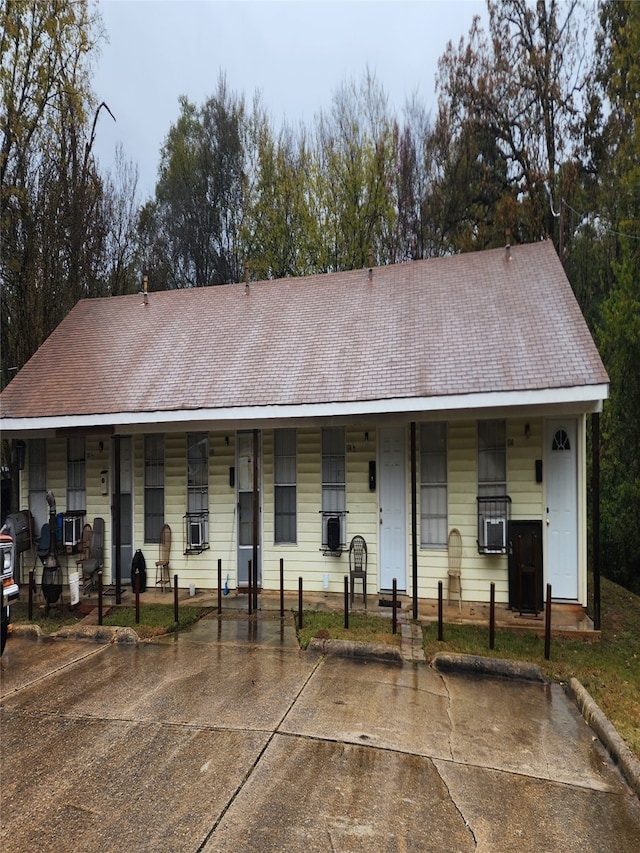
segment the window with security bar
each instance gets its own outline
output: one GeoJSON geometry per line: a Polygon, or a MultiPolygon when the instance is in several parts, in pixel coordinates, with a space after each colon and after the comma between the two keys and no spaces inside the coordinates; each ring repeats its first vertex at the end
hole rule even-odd
{"type": "Polygon", "coordinates": [[[478,421],[478,485],[477,502],[478,534],[477,539],[479,552],[489,554],[505,554],[507,550],[507,535],[511,506],[511,499],[507,494],[506,469],[506,422],[502,420],[478,421]]]}
{"type": "Polygon", "coordinates": [[[209,476],[209,440],[207,432],[187,433],[187,510],[184,517],[185,525],[184,537],[186,554],[199,553],[209,548],[209,490],[208,486],[209,476]]]}
{"type": "Polygon", "coordinates": [[[345,447],[345,431],[343,427],[322,428],[322,550],[326,553],[339,554],[345,545],[346,529],[345,519],[346,509],[346,470],[345,447]]]}

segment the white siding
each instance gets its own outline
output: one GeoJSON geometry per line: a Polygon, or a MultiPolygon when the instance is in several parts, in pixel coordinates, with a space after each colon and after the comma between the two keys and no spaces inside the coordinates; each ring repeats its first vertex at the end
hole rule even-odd
{"type": "MultiPolygon", "coordinates": [[[[338,556],[322,554],[321,426],[311,425],[297,426],[297,542],[283,545],[274,543],[273,429],[262,430],[261,512],[262,580],[264,590],[279,589],[279,562],[283,558],[286,589],[296,590],[299,576],[304,578],[304,590],[318,592],[324,590],[324,576],[328,574],[328,592],[340,594],[349,569],[348,544],[356,533],[365,537],[368,549],[368,594],[374,596],[379,587],[379,522],[378,489],[369,490],[369,461],[378,461],[376,423],[347,424],[345,431],[346,486],[346,550],[338,556]]],[[[180,587],[216,588],[218,559],[222,562],[223,584],[228,572],[230,588],[236,588],[237,540],[236,484],[230,486],[230,469],[236,466],[236,431],[209,431],[209,549],[199,554],[185,555],[184,516],[186,509],[186,431],[165,434],[165,520],[172,527],[171,575],[177,574],[180,587]]],[[[502,604],[508,600],[508,557],[477,553],[477,420],[467,419],[447,423],[447,451],[448,529],[458,527],[463,539],[462,574],[463,598],[468,601],[488,601],[491,581],[496,584],[496,600],[502,604]]],[[[543,458],[544,419],[521,416],[507,420],[507,491],[512,499],[512,519],[544,519],[544,483],[536,483],[535,460],[543,458]]],[[[111,581],[111,495],[113,487],[111,464],[111,440],[108,435],[92,434],[86,440],[86,518],[91,524],[98,515],[106,520],[105,582],[111,581]],[[101,495],[101,471],[108,470],[108,495],[101,495]]],[[[420,423],[416,424],[418,567],[418,596],[435,599],[440,580],[447,596],[447,549],[419,547],[420,511],[420,423]]],[[[158,544],[144,542],[144,435],[133,435],[134,552],[139,547],[146,558],[149,586],[154,586],[158,544]]],[[[586,600],[586,499],[585,416],[578,418],[579,595],[586,600]]],[[[47,487],[55,492],[58,512],[66,510],[66,439],[59,437],[47,438],[47,487]]],[[[412,591],[411,481],[409,427],[406,423],[406,539],[407,593],[412,591]]],[[[21,501],[26,507],[28,471],[21,474],[21,501]]]]}

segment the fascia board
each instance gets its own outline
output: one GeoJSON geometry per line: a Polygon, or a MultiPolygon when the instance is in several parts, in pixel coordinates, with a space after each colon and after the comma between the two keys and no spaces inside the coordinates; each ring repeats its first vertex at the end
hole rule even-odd
{"type": "Polygon", "coordinates": [[[0,418],[0,427],[7,438],[27,432],[104,427],[113,427],[121,432],[123,428],[210,422],[214,423],[261,422],[344,417],[359,417],[381,415],[481,412],[488,410],[527,409],[542,407],[568,407],[575,411],[592,412],[600,411],[604,400],[608,398],[608,384],[601,384],[539,390],[500,392],[431,397],[420,397],[294,405],[252,406],[192,410],[104,413],[91,415],[70,415],[36,418],[0,418]]]}

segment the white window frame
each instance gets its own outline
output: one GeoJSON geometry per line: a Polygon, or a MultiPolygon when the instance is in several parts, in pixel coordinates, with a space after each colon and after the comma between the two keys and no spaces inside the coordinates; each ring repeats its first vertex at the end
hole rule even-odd
{"type": "Polygon", "coordinates": [[[340,543],[342,547],[346,541],[346,433],[345,427],[328,427],[322,429],[321,437],[322,493],[322,544],[326,548],[328,538],[327,529],[329,518],[336,516],[340,518],[340,543]]]}
{"type": "Polygon", "coordinates": [[[72,436],[67,439],[67,511],[86,511],[86,445],[84,436],[72,436]]]}
{"type": "Polygon", "coordinates": [[[447,422],[434,422],[421,424],[420,435],[420,470],[421,544],[421,548],[446,548],[448,535],[448,511],[447,422]]]}
{"type": "Polygon", "coordinates": [[[159,543],[161,530],[164,523],[165,485],[164,472],[165,463],[164,452],[164,434],[145,434],[144,440],[144,543],[159,543]],[[155,507],[151,507],[152,497],[154,504],[159,502],[162,508],[161,514],[155,507]]]}
{"type": "Polygon", "coordinates": [[[297,431],[293,428],[274,429],[274,443],[273,447],[274,467],[274,544],[296,544],[297,540],[297,431]]]}

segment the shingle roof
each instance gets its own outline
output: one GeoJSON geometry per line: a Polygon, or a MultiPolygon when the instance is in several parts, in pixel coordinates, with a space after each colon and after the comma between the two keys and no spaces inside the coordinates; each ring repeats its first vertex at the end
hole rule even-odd
{"type": "Polygon", "coordinates": [[[316,404],[562,388],[606,384],[608,377],[551,242],[512,247],[510,260],[503,249],[375,268],[370,281],[367,270],[252,283],[246,292],[245,284],[150,293],[147,306],[140,295],[81,300],[4,390],[0,398],[2,418],[20,418],[316,404]]]}

